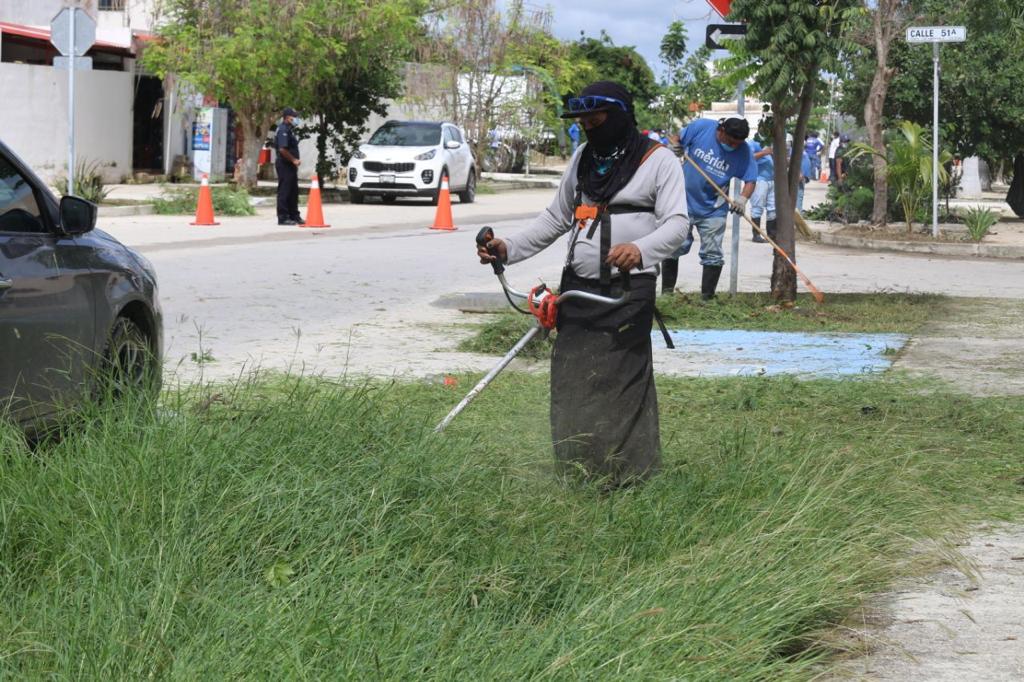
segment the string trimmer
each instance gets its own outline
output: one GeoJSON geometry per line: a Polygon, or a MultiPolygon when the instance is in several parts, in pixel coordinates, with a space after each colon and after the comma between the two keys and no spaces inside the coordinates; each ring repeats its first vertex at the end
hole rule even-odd
{"type": "MultiPolygon", "coordinates": [[[[504,275],[505,267],[497,258],[491,265],[509,303],[517,312],[534,316],[536,324],[523,335],[494,368],[490,370],[435,428],[435,432],[442,432],[457,415],[463,411],[525,347],[534,337],[546,338],[557,322],[558,305],[565,301],[574,299],[591,301],[609,306],[618,306],[628,301],[631,293],[629,272],[621,271],[623,294],[615,299],[588,292],[572,290],[556,294],[542,282],[527,292],[516,291],[508,283],[504,275]],[[526,302],[526,309],[517,303],[516,299],[526,302]]],[[[483,227],[477,234],[476,243],[484,248],[495,237],[492,227],[483,227]]],[[[488,249],[492,256],[497,254],[488,249]]]]}

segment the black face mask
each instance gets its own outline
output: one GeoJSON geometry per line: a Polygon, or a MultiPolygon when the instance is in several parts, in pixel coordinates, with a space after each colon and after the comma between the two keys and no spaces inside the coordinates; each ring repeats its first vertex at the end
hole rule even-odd
{"type": "Polygon", "coordinates": [[[595,153],[602,156],[610,154],[627,141],[633,122],[631,115],[617,108],[608,111],[606,119],[601,125],[588,129],[584,129],[588,141],[593,148],[595,153]]]}

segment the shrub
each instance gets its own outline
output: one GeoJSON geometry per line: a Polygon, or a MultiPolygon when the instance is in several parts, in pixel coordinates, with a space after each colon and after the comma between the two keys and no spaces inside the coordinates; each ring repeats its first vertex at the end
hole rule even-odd
{"type": "MultiPolygon", "coordinates": [[[[74,195],[97,204],[102,202],[110,192],[105,188],[101,170],[103,166],[97,161],[82,160],[77,163],[75,169],[75,190],[74,195]]],[[[68,179],[65,174],[56,179],[54,186],[61,195],[69,195],[68,179]]]]}
{"type": "Polygon", "coordinates": [[[975,206],[967,210],[964,220],[966,226],[971,240],[975,242],[980,242],[989,231],[999,220],[999,214],[990,209],[979,206],[975,206]]]}
{"type": "MultiPolygon", "coordinates": [[[[219,215],[236,216],[247,216],[254,215],[255,211],[250,201],[250,196],[246,190],[227,187],[213,187],[211,192],[215,214],[219,215]]],[[[165,189],[161,197],[154,202],[154,209],[157,214],[187,215],[195,212],[198,200],[198,188],[177,188],[173,189],[165,189]]]]}

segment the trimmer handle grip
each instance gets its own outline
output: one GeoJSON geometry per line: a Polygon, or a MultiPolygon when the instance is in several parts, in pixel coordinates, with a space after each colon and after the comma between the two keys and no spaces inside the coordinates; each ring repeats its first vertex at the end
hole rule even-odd
{"type": "Polygon", "coordinates": [[[630,271],[626,270],[620,271],[622,278],[622,288],[625,293],[631,291],[631,278],[630,271]]]}
{"type": "Polygon", "coordinates": [[[503,273],[505,269],[504,265],[493,250],[486,245],[495,238],[493,229],[489,226],[485,226],[481,228],[476,237],[476,242],[478,246],[486,248],[489,254],[495,257],[495,260],[490,263],[495,274],[499,275],[503,273]]]}

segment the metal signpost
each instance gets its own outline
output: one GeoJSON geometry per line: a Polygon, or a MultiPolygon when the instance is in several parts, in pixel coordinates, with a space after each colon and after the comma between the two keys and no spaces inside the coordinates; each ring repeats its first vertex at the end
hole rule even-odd
{"type": "Polygon", "coordinates": [[[906,40],[910,43],[931,43],[933,47],[933,145],[932,178],[932,233],[935,238],[939,237],[938,220],[938,167],[939,145],[939,87],[940,65],[940,44],[946,42],[965,42],[967,32],[965,26],[939,26],[937,27],[908,27],[906,34],[906,40]]]}
{"type": "MultiPolygon", "coordinates": [[[[748,28],[743,24],[709,24],[706,30],[706,46],[713,50],[728,50],[727,43],[733,40],[742,40],[746,34],[748,28]]],[[[730,262],[730,294],[736,294],[738,289],[738,272],[740,231],[740,215],[733,214],[730,262]]],[[[740,118],[745,118],[745,81],[741,80],[738,84],[737,91],[737,113],[740,118]]],[[[716,2],[708,0],[712,7],[724,17],[728,14],[731,0],[720,0],[716,2]]],[[[736,179],[731,180],[733,199],[739,198],[742,184],[736,179]]]]}
{"type": "Polygon", "coordinates": [[[76,7],[65,7],[54,18],[51,23],[51,42],[63,56],[54,59],[54,67],[58,69],[66,68],[68,72],[68,194],[74,194],[75,140],[74,132],[75,72],[79,70],[91,70],[93,60],[83,57],[95,42],[96,23],[83,9],[76,7]]]}

